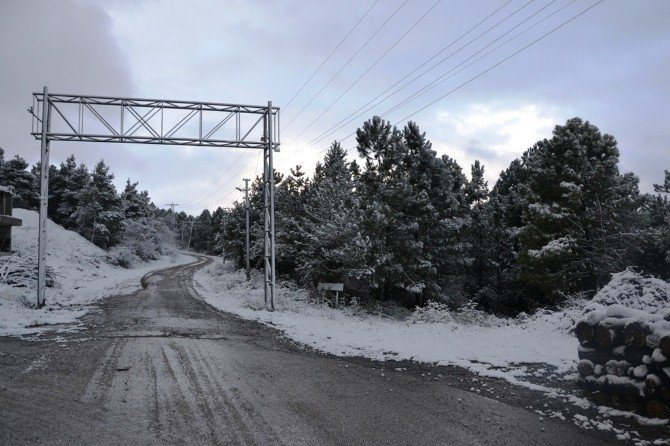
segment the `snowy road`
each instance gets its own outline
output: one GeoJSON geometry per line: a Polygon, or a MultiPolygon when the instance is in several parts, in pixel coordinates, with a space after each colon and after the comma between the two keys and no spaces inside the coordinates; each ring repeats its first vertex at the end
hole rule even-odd
{"type": "Polygon", "coordinates": [[[194,270],[210,260],[203,258],[197,264],[176,267],[154,274],[143,281],[146,288],[129,295],[108,298],[84,320],[88,328],[76,333],[30,340],[0,337],[0,444],[285,444],[289,445],[370,444],[446,444],[609,444],[613,438],[555,419],[540,419],[536,413],[511,402],[504,402],[448,385],[449,379],[427,379],[418,371],[397,372],[390,365],[366,360],[346,360],[303,350],[279,338],[276,330],[217,311],[202,301],[193,290],[191,279],[194,270]]]}

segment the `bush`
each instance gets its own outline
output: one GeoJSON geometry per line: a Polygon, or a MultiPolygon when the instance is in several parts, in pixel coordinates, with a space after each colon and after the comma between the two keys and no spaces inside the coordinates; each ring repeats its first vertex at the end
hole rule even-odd
{"type": "Polygon", "coordinates": [[[130,247],[123,245],[119,245],[109,250],[108,255],[109,262],[114,265],[120,266],[124,268],[131,268],[142,260],[135,254],[135,250],[130,247]]]}

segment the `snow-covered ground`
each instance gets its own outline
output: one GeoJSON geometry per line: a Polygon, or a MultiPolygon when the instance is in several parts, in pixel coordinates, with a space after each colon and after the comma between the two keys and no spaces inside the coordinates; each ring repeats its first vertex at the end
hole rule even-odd
{"type": "Polygon", "coordinates": [[[470,308],[460,312],[449,312],[446,308],[436,305],[400,316],[353,306],[335,308],[309,298],[307,292],[289,283],[278,283],[275,294],[276,312],[267,311],[264,304],[262,275],[255,271],[248,283],[243,270],[236,271],[230,264],[215,258],[215,262],[195,273],[194,280],[196,289],[207,302],[219,309],[276,327],[289,339],[320,351],[339,356],[359,356],[377,360],[411,360],[439,365],[454,365],[463,367],[483,376],[501,378],[513,384],[539,391],[582,409],[595,409],[599,414],[585,422],[581,414],[571,421],[584,428],[612,431],[619,439],[631,439],[638,445],[650,444],[627,431],[614,426],[609,418],[613,416],[625,417],[650,425],[666,424],[668,420],[656,420],[602,406],[598,407],[575,392],[566,391],[565,381],[577,380],[576,370],[578,341],[569,330],[588,307],[582,300],[561,311],[541,313],[515,319],[501,319],[470,308]]]}
{"type": "MultiPolygon", "coordinates": [[[[501,377],[515,383],[522,377],[530,374],[527,364],[540,363],[551,366],[557,374],[571,372],[575,367],[578,342],[569,331],[577,314],[566,311],[559,314],[547,314],[513,320],[497,318],[472,309],[452,313],[437,304],[404,317],[395,317],[363,310],[355,306],[333,308],[310,299],[305,291],[286,284],[278,284],[275,299],[277,311],[272,312],[264,309],[262,279],[257,274],[247,283],[243,271],[235,271],[218,260],[195,274],[196,288],[211,305],[228,312],[276,326],[292,340],[321,351],[341,356],[361,356],[377,360],[413,360],[440,365],[458,365],[488,376],[501,377]]],[[[526,382],[522,384],[534,389],[537,385],[526,382]]]]}
{"type": "MultiPolygon", "coordinates": [[[[75,328],[74,323],[90,309],[90,304],[106,296],[131,292],[139,288],[141,277],[151,271],[194,261],[193,257],[181,254],[142,264],[132,269],[126,269],[110,264],[106,252],[77,234],[48,221],[47,264],[55,279],[55,285],[46,289],[46,306],[38,310],[31,307],[37,298],[33,279],[25,280],[28,287],[20,288],[4,285],[0,279],[0,335],[25,335],[53,329],[69,330],[75,328]]],[[[23,225],[12,229],[12,257],[0,257],[0,276],[7,274],[9,262],[36,267],[38,216],[37,212],[20,209],[14,209],[14,216],[23,219],[23,225]]]]}

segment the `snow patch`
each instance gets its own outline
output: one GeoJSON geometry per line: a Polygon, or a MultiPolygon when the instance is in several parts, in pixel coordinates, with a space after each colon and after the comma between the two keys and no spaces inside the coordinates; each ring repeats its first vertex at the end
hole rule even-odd
{"type": "MultiPolygon", "coordinates": [[[[65,229],[49,220],[47,244],[47,265],[55,283],[46,289],[46,306],[40,310],[32,308],[36,299],[35,271],[25,271],[23,276],[8,283],[0,276],[0,336],[32,334],[48,330],[65,331],[77,330],[76,321],[89,310],[91,304],[104,297],[116,294],[125,294],[139,289],[141,277],[152,270],[193,262],[193,257],[182,254],[139,265],[136,269],[126,269],[111,265],[107,253],[76,233],[65,229]]],[[[12,229],[12,255],[0,258],[0,275],[6,265],[12,263],[20,264],[23,271],[26,266],[36,268],[38,224],[38,212],[14,208],[14,216],[23,220],[23,225],[12,229]]]]}

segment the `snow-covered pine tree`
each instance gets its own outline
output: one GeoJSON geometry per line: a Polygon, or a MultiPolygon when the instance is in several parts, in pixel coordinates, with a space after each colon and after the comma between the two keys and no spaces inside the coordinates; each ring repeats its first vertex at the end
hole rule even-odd
{"type": "Polygon", "coordinates": [[[529,308],[524,292],[519,286],[523,267],[518,263],[517,259],[520,248],[520,235],[523,211],[527,208],[527,173],[520,159],[516,159],[500,175],[489,196],[489,200],[482,205],[483,215],[487,230],[484,245],[486,268],[483,285],[477,292],[476,299],[482,307],[491,311],[514,314],[529,308]]]}
{"type": "Polygon", "coordinates": [[[125,187],[120,196],[125,219],[140,219],[153,217],[155,213],[155,208],[151,202],[151,200],[147,191],[137,191],[138,182],[132,183],[128,178],[125,187]]]}
{"type": "Polygon", "coordinates": [[[484,177],[484,167],[479,160],[475,160],[471,167],[471,178],[467,183],[465,190],[468,204],[472,206],[483,203],[488,197],[489,192],[488,187],[488,183],[484,177]]]}
{"type": "Polygon", "coordinates": [[[362,214],[358,196],[354,191],[354,185],[346,158],[346,153],[338,142],[334,142],[326,153],[323,164],[319,164],[320,168],[316,173],[306,192],[302,194],[301,218],[294,220],[292,228],[297,262],[296,272],[300,282],[314,286],[320,281],[343,282],[347,284],[348,289],[366,292],[368,287],[361,287],[369,276],[369,271],[366,267],[369,245],[361,229],[362,214]]]}
{"type": "Polygon", "coordinates": [[[653,184],[655,194],[645,194],[644,199],[645,204],[639,219],[643,240],[639,247],[635,260],[637,265],[646,272],[660,277],[666,280],[670,279],[670,171],[665,170],[665,179],[663,184],[653,184]]]}
{"type": "Polygon", "coordinates": [[[427,298],[436,298],[441,292],[441,285],[455,282],[454,277],[462,275],[464,260],[464,245],[459,237],[468,210],[464,192],[465,178],[456,162],[447,156],[437,158],[425,136],[414,123],[409,123],[401,133],[377,116],[363,125],[357,132],[358,152],[366,161],[357,184],[364,213],[363,226],[371,246],[369,268],[373,271],[372,284],[378,286],[377,294],[379,298],[395,297],[413,304],[422,302],[427,298]]]}
{"type": "Polygon", "coordinates": [[[491,219],[484,206],[485,201],[489,196],[488,184],[484,177],[484,166],[480,164],[479,160],[475,160],[471,167],[471,177],[465,188],[467,202],[470,207],[469,218],[466,225],[467,242],[469,246],[469,255],[472,260],[468,271],[471,281],[469,285],[471,289],[471,294],[476,294],[484,287],[486,275],[489,269],[489,255],[487,243],[491,228],[491,219]]]}
{"type": "Polygon", "coordinates": [[[212,245],[210,249],[210,253],[220,255],[223,251],[223,238],[224,224],[227,219],[227,211],[219,206],[212,214],[212,220],[213,236],[212,245]]]}
{"type": "Polygon", "coordinates": [[[34,177],[27,169],[29,166],[25,159],[16,154],[15,157],[0,164],[0,185],[12,187],[15,195],[14,202],[15,207],[30,209],[37,209],[38,201],[39,192],[36,186],[34,177]]]}
{"type": "Polygon", "coordinates": [[[670,194],[670,170],[665,170],[664,173],[664,183],[662,184],[655,184],[653,185],[654,189],[655,192],[660,193],[666,194],[670,194]]]}
{"type": "Polygon", "coordinates": [[[91,178],[87,166],[83,164],[77,165],[74,155],[70,155],[65,162],[61,163],[59,168],[57,190],[59,194],[58,202],[58,207],[55,212],[60,224],[67,229],[74,229],[79,228],[75,214],[79,206],[79,197],[82,191],[89,185],[91,178]]]}
{"type": "Polygon", "coordinates": [[[627,254],[633,244],[629,237],[639,199],[636,176],[621,175],[618,170],[619,153],[616,141],[611,135],[602,135],[596,126],[573,117],[563,126],[556,126],[552,139],[538,142],[524,154],[524,164],[529,176],[528,189],[528,208],[524,211],[523,248],[520,259],[528,268],[524,278],[530,293],[537,295],[539,304],[551,304],[560,301],[565,294],[580,291],[594,291],[609,278],[609,274],[624,269],[629,258],[627,254]]]}
{"type": "Polygon", "coordinates": [[[300,228],[304,213],[305,196],[309,182],[306,178],[301,165],[296,165],[277,187],[275,194],[275,224],[276,232],[275,236],[276,246],[276,265],[278,274],[294,274],[296,269],[298,256],[302,245],[303,235],[300,228]]]}
{"type": "Polygon", "coordinates": [[[121,200],[112,181],[115,176],[109,172],[109,168],[102,160],[96,164],[91,176],[91,181],[78,193],[78,207],[74,214],[74,219],[77,225],[77,232],[99,246],[106,249],[118,243],[122,232],[122,223],[124,216],[121,200]]]}

